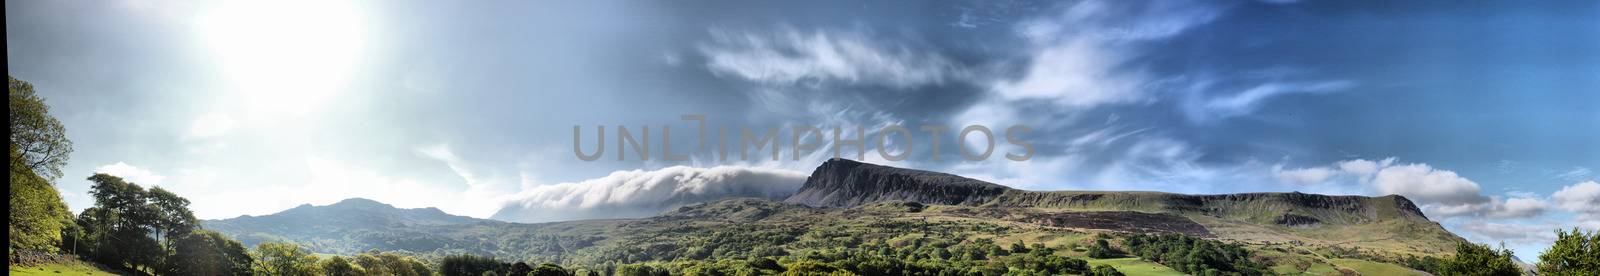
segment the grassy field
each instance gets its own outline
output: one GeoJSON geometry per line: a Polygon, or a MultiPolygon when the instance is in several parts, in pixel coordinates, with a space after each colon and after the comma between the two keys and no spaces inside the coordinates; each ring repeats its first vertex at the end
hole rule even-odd
{"type": "Polygon", "coordinates": [[[1141,260],[1141,258],[1131,257],[1129,258],[1097,259],[1086,259],[1091,267],[1103,264],[1110,265],[1126,275],[1132,276],[1155,275],[1186,275],[1160,264],[1141,260]]]}
{"type": "Polygon", "coordinates": [[[8,275],[120,275],[115,273],[104,271],[92,266],[81,263],[73,263],[69,264],[49,264],[38,266],[27,267],[14,265],[9,267],[8,275]]]}
{"type": "Polygon", "coordinates": [[[1423,275],[1416,271],[1399,265],[1352,259],[1332,259],[1331,261],[1336,265],[1342,267],[1355,270],[1364,275],[1423,275]]]}

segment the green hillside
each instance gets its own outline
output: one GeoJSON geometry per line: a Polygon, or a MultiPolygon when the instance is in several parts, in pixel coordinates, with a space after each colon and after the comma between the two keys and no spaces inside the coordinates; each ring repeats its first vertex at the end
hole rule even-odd
{"type": "Polygon", "coordinates": [[[1086,274],[1089,265],[1106,265],[1138,275],[1160,275],[1212,268],[1242,272],[1325,275],[1352,272],[1381,275],[1412,271],[1402,265],[1408,257],[1445,256],[1462,240],[1423,216],[1413,203],[1402,197],[1331,196],[1296,193],[1258,193],[1215,195],[1191,195],[1149,192],[1022,191],[947,174],[892,168],[844,160],[823,163],[797,194],[782,202],[756,198],[732,199],[683,206],[649,218],[522,224],[450,215],[435,209],[400,209],[370,200],[352,199],[328,206],[302,206],[273,215],[206,221],[203,226],[235,237],[248,245],[269,241],[293,242],[319,253],[349,255],[370,250],[405,252],[431,259],[468,254],[597,270],[614,269],[620,264],[642,264],[678,272],[699,269],[730,271],[760,271],[758,260],[771,260],[786,265],[812,266],[803,262],[822,260],[845,271],[914,271],[931,272],[953,270],[1022,268],[1047,274],[1059,268],[1086,274]],[[1156,239],[1179,244],[1156,253],[1127,244],[1143,237],[1182,237],[1156,239]],[[1203,251],[1200,259],[1186,250],[1203,251]]]}

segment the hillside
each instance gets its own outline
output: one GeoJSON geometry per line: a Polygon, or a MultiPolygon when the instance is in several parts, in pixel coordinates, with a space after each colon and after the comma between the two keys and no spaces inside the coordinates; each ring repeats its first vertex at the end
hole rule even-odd
{"type": "MultiPolygon", "coordinates": [[[[953,246],[983,248],[1011,244],[1034,244],[1061,249],[1065,256],[1080,257],[1098,234],[1169,233],[1237,242],[1259,252],[1259,258],[1277,272],[1337,271],[1338,267],[1355,271],[1357,262],[1366,269],[1407,270],[1394,264],[1403,256],[1438,256],[1460,239],[1424,217],[1409,200],[1402,197],[1331,196],[1295,193],[1261,193],[1218,195],[1189,195],[1149,192],[1047,192],[1025,191],[947,174],[887,167],[845,160],[833,160],[821,165],[800,191],[783,202],[752,198],[731,199],[683,206],[651,218],[522,224],[455,216],[432,209],[400,209],[365,199],[353,199],[326,206],[302,206],[272,215],[205,221],[204,226],[241,239],[248,245],[273,239],[301,243],[321,253],[348,254],[367,250],[406,251],[429,258],[458,253],[488,254],[502,259],[550,262],[585,268],[623,263],[739,259],[754,257],[841,254],[839,250],[901,249],[900,255],[953,246]]],[[[1094,262],[1144,269],[1161,266],[1134,258],[1094,262]]]]}
{"type": "Polygon", "coordinates": [[[1125,230],[1137,232],[1173,232],[1247,242],[1268,242],[1325,245],[1354,245],[1398,253],[1435,254],[1451,251],[1455,243],[1465,241],[1427,218],[1413,202],[1401,196],[1336,196],[1296,193],[1253,193],[1210,195],[1191,195],[1154,192],[1027,191],[948,174],[883,166],[842,159],[832,159],[821,165],[796,194],[784,201],[820,207],[851,207],[870,202],[896,200],[933,204],[984,207],[986,217],[1023,221],[1070,228],[1125,230]],[[1103,222],[1130,222],[1134,223],[1108,224],[1103,222]]]}
{"type": "Polygon", "coordinates": [[[479,247],[478,243],[456,230],[478,226],[497,229],[514,229],[527,226],[516,224],[447,214],[435,208],[399,209],[390,205],[367,199],[351,198],[326,206],[303,205],[267,216],[243,216],[230,219],[202,221],[203,227],[232,236],[249,247],[264,241],[290,241],[310,246],[315,250],[330,253],[353,253],[371,249],[386,250],[404,250],[424,252],[440,249],[479,247]]]}

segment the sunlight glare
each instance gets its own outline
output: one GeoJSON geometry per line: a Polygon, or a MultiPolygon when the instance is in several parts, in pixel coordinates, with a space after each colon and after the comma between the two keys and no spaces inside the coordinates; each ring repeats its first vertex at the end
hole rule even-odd
{"type": "Polygon", "coordinates": [[[315,111],[349,85],[348,80],[361,55],[365,37],[362,14],[352,3],[343,1],[231,1],[223,3],[200,20],[201,34],[215,54],[215,59],[226,73],[236,100],[248,107],[252,114],[273,117],[305,115],[315,111]]]}

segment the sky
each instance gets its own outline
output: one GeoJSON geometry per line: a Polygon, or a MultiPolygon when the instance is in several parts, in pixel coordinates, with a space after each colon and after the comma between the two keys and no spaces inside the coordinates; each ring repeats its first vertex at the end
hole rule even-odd
{"type": "Polygon", "coordinates": [[[1030,190],[1149,190],[1183,193],[1288,192],[1407,196],[1448,229],[1477,243],[1505,244],[1528,261],[1553,240],[1555,228],[1600,229],[1600,77],[1600,5],[1589,1],[1499,2],[1404,1],[1396,2],[1316,1],[1201,2],[1177,1],[831,1],[765,2],[483,1],[468,5],[433,1],[6,1],[7,74],[32,83],[65,125],[75,150],[56,185],[74,210],[91,206],[86,178],[96,172],[117,175],[141,185],[164,187],[190,199],[197,216],[206,219],[269,214],[303,204],[325,205],[356,196],[404,207],[437,207],[454,214],[523,222],[648,216],[676,205],[728,197],[784,198],[837,146],[854,159],[851,139],[901,125],[911,134],[863,140],[866,162],[947,172],[1030,190]],[[709,132],[780,129],[778,161],[758,149],[750,159],[724,158],[699,142],[698,122],[684,116],[702,116],[709,132]],[[959,149],[983,149],[982,135],[961,142],[956,132],[971,124],[991,128],[995,154],[981,161],[964,160],[959,149]],[[616,135],[624,129],[651,145],[649,161],[623,148],[616,135]],[[594,153],[597,128],[605,128],[607,149],[598,160],[584,161],[576,151],[594,153]],[[800,125],[820,130],[797,155],[792,138],[800,125]],[[1027,151],[1014,137],[1034,150],[1025,162],[1001,157],[1027,151]],[[949,126],[944,133],[923,132],[921,126],[949,126]],[[908,153],[902,161],[876,151],[908,153]],[[662,158],[667,146],[682,160],[662,158]]]}

